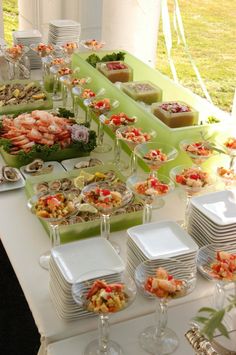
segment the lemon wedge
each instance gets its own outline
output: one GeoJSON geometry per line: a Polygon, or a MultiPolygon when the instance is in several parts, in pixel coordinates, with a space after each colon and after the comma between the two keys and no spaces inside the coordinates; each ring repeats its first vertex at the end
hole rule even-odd
{"type": "Polygon", "coordinates": [[[95,174],[95,178],[96,177],[100,179],[105,179],[106,177],[106,175],[104,173],[100,172],[96,172],[95,174]]]}
{"type": "Polygon", "coordinates": [[[94,180],[94,176],[96,175],[88,173],[82,170],[79,175],[79,177],[83,177],[84,178],[84,182],[90,182],[94,180]]]}
{"type": "Polygon", "coordinates": [[[78,209],[81,212],[85,212],[94,213],[94,214],[98,212],[96,208],[91,205],[87,203],[84,203],[80,205],[78,209]]]}
{"type": "Polygon", "coordinates": [[[85,180],[84,176],[79,176],[75,178],[74,179],[74,185],[76,188],[83,189],[85,181],[85,180]]]}

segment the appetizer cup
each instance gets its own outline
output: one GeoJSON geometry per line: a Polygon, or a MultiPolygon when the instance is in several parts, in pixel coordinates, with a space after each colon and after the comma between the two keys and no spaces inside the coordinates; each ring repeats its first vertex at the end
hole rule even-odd
{"type": "Polygon", "coordinates": [[[183,297],[185,296],[194,290],[196,283],[196,275],[194,270],[193,270],[185,264],[174,259],[160,259],[153,261],[146,261],[139,264],[135,271],[135,280],[137,288],[144,297],[153,298],[157,298],[156,311],[156,326],[150,326],[144,330],[142,332],[139,337],[139,341],[142,348],[149,353],[154,354],[170,354],[178,347],[179,341],[175,332],[167,327],[167,319],[168,301],[172,299],[183,297]]]}
{"type": "Polygon", "coordinates": [[[130,167],[131,175],[135,173],[137,169],[136,158],[134,152],[134,148],[139,144],[148,142],[152,140],[156,137],[156,132],[153,130],[147,130],[133,126],[122,126],[122,127],[116,130],[116,139],[118,140],[119,144],[117,144],[116,156],[116,163],[119,164],[120,158],[120,142],[122,141],[127,144],[132,152],[131,155],[130,163],[130,167]]]}
{"type": "Polygon", "coordinates": [[[143,219],[143,223],[150,223],[152,219],[152,214],[153,204],[157,208],[163,207],[164,203],[162,197],[166,195],[174,189],[174,185],[172,181],[168,177],[160,175],[157,177],[155,176],[153,177],[148,174],[140,174],[138,175],[134,175],[128,178],[127,182],[127,186],[140,198],[144,201],[143,219]]]}
{"type": "MultiPolygon", "coordinates": [[[[103,181],[105,182],[92,183],[83,188],[81,194],[83,201],[91,205],[97,209],[100,213],[101,229],[101,236],[109,240],[110,236],[110,216],[117,210],[127,205],[133,199],[133,195],[130,189],[123,184],[117,187],[109,187],[112,185],[107,181],[103,181]]],[[[115,250],[119,253],[120,249],[116,243],[112,242],[111,243],[115,250]]]]}
{"type": "MultiPolygon", "coordinates": [[[[74,195],[69,193],[71,191],[63,192],[59,191],[59,192],[52,191],[47,193],[42,193],[35,195],[28,201],[27,205],[31,212],[39,218],[44,221],[49,223],[50,229],[50,239],[52,247],[60,245],[60,239],[59,230],[58,226],[67,218],[72,216],[77,213],[76,205],[70,197],[74,195]]],[[[49,266],[50,254],[50,250],[40,256],[39,262],[41,267],[48,270],[49,266]]]]}
{"type": "Polygon", "coordinates": [[[3,46],[2,45],[1,49],[5,58],[13,65],[13,75],[12,79],[20,79],[20,61],[25,54],[29,51],[29,47],[28,47],[21,45],[15,45],[11,47],[3,46]]]}
{"type": "Polygon", "coordinates": [[[100,118],[101,115],[105,115],[109,112],[113,111],[115,109],[119,106],[119,101],[109,98],[105,98],[97,96],[89,100],[85,100],[84,103],[88,108],[89,121],[91,122],[91,113],[93,113],[93,118],[94,116],[97,121],[98,125],[97,142],[97,146],[94,151],[94,152],[101,153],[105,153],[109,152],[112,148],[109,144],[103,142],[104,134],[103,123],[101,119],[100,118]]]}
{"type": "Polygon", "coordinates": [[[230,162],[229,169],[234,168],[234,164],[236,155],[236,138],[234,137],[230,137],[224,141],[223,145],[225,150],[226,150],[226,154],[228,154],[230,158],[230,162]]]}
{"type": "Polygon", "coordinates": [[[109,314],[117,312],[127,308],[134,300],[136,295],[136,287],[134,282],[128,274],[124,272],[115,277],[111,275],[117,274],[117,270],[101,270],[97,269],[92,272],[87,273],[82,275],[72,287],[72,294],[75,301],[78,305],[88,311],[98,314],[98,326],[99,338],[89,343],[84,351],[84,355],[96,355],[100,354],[109,355],[122,355],[124,354],[120,345],[110,339],[109,330],[109,314]],[[94,278],[95,275],[103,275],[99,279],[98,277],[94,278]]]}
{"type": "Polygon", "coordinates": [[[95,39],[86,39],[88,40],[83,40],[82,39],[81,44],[83,47],[92,51],[97,51],[104,47],[105,43],[104,41],[99,41],[95,39]]]}
{"type": "Polygon", "coordinates": [[[195,165],[199,166],[201,165],[214,155],[214,151],[209,142],[203,140],[199,140],[185,139],[187,140],[182,140],[179,145],[181,150],[185,152],[189,157],[195,165]]]}
{"type": "Polygon", "coordinates": [[[156,171],[163,165],[173,160],[177,157],[178,153],[178,151],[173,147],[169,145],[161,143],[155,142],[149,142],[141,144],[140,144],[136,146],[134,150],[134,154],[145,162],[145,164],[149,167],[150,171],[150,176],[152,177],[156,177],[156,171]]]}
{"type": "Polygon", "coordinates": [[[216,179],[209,175],[209,173],[196,166],[189,167],[181,165],[171,169],[170,174],[171,179],[186,192],[186,202],[184,222],[182,226],[186,230],[187,226],[189,207],[189,203],[192,196],[205,193],[216,181],[216,179]]]}
{"type": "Polygon", "coordinates": [[[232,244],[220,243],[214,243],[205,246],[199,249],[197,259],[197,264],[198,270],[206,279],[215,281],[215,286],[213,303],[215,308],[220,309],[224,308],[225,298],[225,286],[230,283],[234,283],[236,287],[236,243],[232,244]]]}

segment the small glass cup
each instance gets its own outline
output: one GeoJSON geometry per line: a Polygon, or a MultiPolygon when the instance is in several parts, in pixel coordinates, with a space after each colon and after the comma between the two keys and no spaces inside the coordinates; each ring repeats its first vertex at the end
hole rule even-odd
{"type": "Polygon", "coordinates": [[[29,47],[28,47],[21,45],[15,45],[11,47],[3,46],[1,47],[4,57],[12,64],[13,70],[13,75],[12,79],[20,79],[20,61],[23,56],[29,51],[29,47]]]}
{"type": "Polygon", "coordinates": [[[211,187],[215,184],[216,180],[213,176],[199,167],[195,166],[190,167],[183,165],[181,165],[171,169],[170,174],[171,179],[186,192],[186,198],[187,198],[186,202],[185,213],[184,221],[182,227],[187,229],[188,216],[189,210],[189,205],[191,197],[195,195],[200,194],[206,193],[209,189],[211,187]]]}
{"type": "MultiPolygon", "coordinates": [[[[39,218],[44,221],[48,223],[50,227],[50,239],[52,247],[60,245],[59,225],[67,218],[77,213],[76,205],[71,197],[75,196],[69,192],[71,191],[64,192],[60,191],[56,192],[57,191],[50,191],[52,192],[42,193],[32,196],[28,201],[27,205],[31,212],[39,218]],[[60,214],[58,217],[48,217],[46,212],[46,206],[44,211],[40,211],[43,213],[39,215],[36,206],[37,206],[44,201],[51,201],[51,204],[55,204],[52,206],[59,206],[61,203],[61,199],[57,198],[57,196],[60,196],[67,201],[69,208],[67,213],[64,213],[63,218],[60,214]]],[[[49,250],[40,256],[39,262],[41,267],[48,270],[51,253],[49,250]]]]}
{"type": "MultiPolygon", "coordinates": [[[[115,185],[108,181],[92,183],[84,187],[81,193],[82,199],[87,203],[91,205],[97,209],[100,213],[101,231],[101,236],[109,240],[110,236],[110,216],[117,210],[124,207],[131,202],[133,196],[132,192],[125,184],[119,185],[119,188],[115,185]]],[[[117,243],[111,242],[111,243],[114,248],[119,254],[120,248],[117,243]]]]}
{"type": "Polygon", "coordinates": [[[160,167],[169,162],[177,158],[178,152],[174,147],[166,144],[155,142],[148,142],[146,143],[140,144],[136,146],[134,150],[134,154],[144,161],[147,166],[149,167],[150,171],[150,176],[155,177],[156,175],[156,171],[161,168],[160,167]]]}
{"type": "Polygon", "coordinates": [[[197,263],[198,271],[206,278],[215,282],[214,297],[213,301],[215,309],[223,309],[225,301],[225,286],[231,282],[236,286],[236,270],[227,277],[226,272],[224,277],[218,272],[218,273],[214,271],[214,263],[219,262],[219,264],[215,266],[216,271],[221,268],[229,267],[229,259],[225,259],[225,262],[220,263],[218,258],[220,258],[220,251],[225,256],[230,254],[234,255],[236,260],[236,244],[224,243],[213,243],[200,248],[198,252],[197,259],[197,263]]]}
{"type": "Polygon", "coordinates": [[[88,40],[83,40],[82,39],[81,44],[83,47],[92,51],[97,51],[104,47],[105,43],[104,41],[100,41],[93,39],[86,39],[88,40]]]}
{"type": "Polygon", "coordinates": [[[169,354],[175,351],[179,343],[178,337],[175,332],[167,327],[167,321],[168,301],[172,299],[183,297],[190,293],[194,290],[196,283],[196,274],[194,270],[184,263],[174,259],[160,259],[153,261],[146,261],[139,264],[135,271],[135,280],[137,288],[143,296],[157,299],[156,308],[156,325],[144,329],[139,336],[139,343],[144,350],[151,354],[169,354]],[[160,279],[157,286],[152,285],[151,279],[156,277],[160,279]],[[173,286],[169,284],[171,283],[170,278],[176,281],[176,291],[174,291],[173,286]],[[156,288],[155,294],[154,292],[154,288],[156,288]],[[168,274],[168,279],[165,278],[168,274]]]}
{"type": "Polygon", "coordinates": [[[152,214],[153,204],[155,204],[155,208],[160,208],[164,206],[164,200],[161,198],[169,193],[174,190],[174,185],[172,181],[167,177],[162,175],[158,175],[158,177],[154,176],[154,177],[144,173],[142,174],[134,175],[128,178],[127,182],[127,186],[140,198],[144,201],[143,219],[143,223],[150,223],[152,219],[152,214]]]}
{"type": "Polygon", "coordinates": [[[67,63],[71,63],[71,58],[73,54],[78,52],[79,48],[79,42],[75,41],[76,42],[67,42],[62,45],[61,48],[65,56],[65,59],[67,63]]]}
{"type": "MultiPolygon", "coordinates": [[[[109,280],[109,275],[117,274],[117,270],[101,270],[97,269],[82,275],[72,286],[72,294],[75,301],[78,305],[89,311],[99,315],[98,322],[98,326],[99,338],[89,343],[84,351],[84,355],[97,355],[101,354],[108,355],[122,355],[124,354],[120,345],[110,339],[109,322],[109,315],[125,309],[134,301],[136,294],[136,287],[134,282],[128,274],[124,272],[119,275],[118,282],[116,277],[115,283],[111,284],[103,279],[109,280]],[[106,293],[113,300],[113,293],[116,299],[120,299],[119,306],[113,307],[109,307],[104,298],[101,298],[101,302],[104,307],[96,308],[93,305],[92,296],[100,298],[100,292],[106,293]],[[94,278],[94,275],[102,275],[99,280],[98,277],[94,278]]],[[[117,306],[119,303],[115,302],[117,306]]],[[[111,275],[110,278],[112,280],[111,275]]]]}
{"type": "Polygon", "coordinates": [[[181,141],[179,145],[181,150],[185,152],[189,157],[192,161],[194,165],[199,166],[200,166],[204,163],[215,154],[215,152],[211,146],[209,142],[202,140],[198,140],[186,139],[181,141]]]}

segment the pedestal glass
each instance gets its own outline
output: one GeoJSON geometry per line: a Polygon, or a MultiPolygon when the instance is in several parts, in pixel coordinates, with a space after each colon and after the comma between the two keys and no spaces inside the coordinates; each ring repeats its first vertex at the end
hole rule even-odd
{"type": "Polygon", "coordinates": [[[1,48],[4,56],[12,65],[13,69],[13,80],[20,79],[20,61],[23,56],[29,51],[29,47],[28,47],[21,45],[15,45],[11,47],[2,46],[1,48]]]}
{"type": "Polygon", "coordinates": [[[201,140],[199,140],[185,139],[180,142],[180,149],[186,153],[192,161],[194,165],[199,166],[200,166],[204,163],[215,154],[215,153],[209,142],[201,140]]]}
{"type": "MultiPolygon", "coordinates": [[[[92,183],[83,188],[81,194],[83,201],[93,206],[99,211],[100,215],[100,227],[101,237],[106,238],[108,241],[110,237],[110,216],[117,210],[121,208],[126,206],[132,200],[133,196],[132,191],[123,183],[112,183],[109,181],[105,182],[92,183]]],[[[116,251],[119,253],[120,249],[117,243],[111,242],[116,251]]]]}
{"type": "Polygon", "coordinates": [[[175,351],[179,343],[178,335],[171,329],[167,328],[168,316],[168,304],[169,300],[186,296],[188,294],[194,290],[196,283],[196,274],[189,266],[174,259],[159,259],[154,261],[145,261],[138,266],[135,271],[135,280],[138,290],[145,296],[149,298],[156,298],[156,325],[144,329],[139,336],[139,343],[144,350],[151,354],[169,354],[175,351]],[[153,279],[158,281],[152,283],[153,279]]]}
{"type": "Polygon", "coordinates": [[[88,40],[83,40],[82,39],[81,44],[83,47],[92,51],[97,51],[104,47],[105,43],[104,41],[100,41],[93,39],[86,39],[88,40]]]}
{"type": "Polygon", "coordinates": [[[134,301],[136,294],[136,287],[134,282],[128,274],[122,272],[119,277],[119,281],[114,284],[105,281],[103,278],[109,279],[109,275],[117,273],[117,270],[101,270],[97,269],[86,274],[83,274],[72,287],[72,294],[75,301],[78,305],[88,311],[98,314],[98,328],[99,338],[89,343],[84,351],[84,355],[124,355],[123,351],[120,345],[110,339],[109,320],[109,315],[125,309],[134,301]],[[93,278],[96,275],[102,275],[100,279],[93,278]],[[109,303],[106,299],[106,294],[109,299],[109,303]]]}

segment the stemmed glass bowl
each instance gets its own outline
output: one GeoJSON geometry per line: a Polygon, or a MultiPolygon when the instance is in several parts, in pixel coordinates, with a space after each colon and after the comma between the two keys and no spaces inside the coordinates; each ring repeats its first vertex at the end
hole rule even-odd
{"type": "Polygon", "coordinates": [[[211,146],[209,142],[202,140],[201,140],[186,139],[181,141],[179,145],[181,150],[185,152],[189,157],[192,161],[194,165],[200,166],[204,163],[215,154],[214,150],[211,146]]]}
{"type": "Polygon", "coordinates": [[[198,271],[206,278],[215,282],[214,297],[213,301],[215,308],[220,309],[224,308],[225,296],[225,286],[231,282],[236,285],[236,243],[232,244],[228,243],[214,243],[201,247],[198,252],[197,263],[198,271]]]}
{"type": "Polygon", "coordinates": [[[156,142],[148,142],[146,143],[140,144],[136,146],[134,150],[134,154],[138,157],[143,160],[150,170],[150,176],[156,177],[156,171],[162,167],[165,164],[173,160],[177,157],[178,153],[178,152],[174,147],[167,144],[160,143],[156,142]]]}
{"type": "Polygon", "coordinates": [[[104,135],[103,124],[103,120],[99,118],[101,115],[105,115],[109,112],[111,112],[119,106],[119,101],[115,99],[96,96],[96,97],[84,101],[85,106],[89,107],[88,108],[89,121],[91,122],[91,113],[93,113],[93,117],[98,121],[98,131],[97,146],[94,151],[94,152],[101,153],[105,153],[109,152],[112,148],[109,144],[103,142],[104,135]]]}
{"type": "Polygon", "coordinates": [[[137,168],[136,159],[134,152],[134,148],[139,144],[148,142],[152,140],[156,137],[156,132],[153,130],[148,130],[140,128],[133,126],[123,126],[116,130],[116,139],[118,139],[119,143],[119,145],[117,145],[117,163],[119,163],[120,153],[120,148],[121,150],[120,143],[121,141],[127,144],[132,152],[131,155],[130,163],[130,167],[131,175],[135,173],[136,173],[137,168]]]}
{"type": "Polygon", "coordinates": [[[99,338],[89,343],[84,351],[84,355],[97,355],[101,354],[108,355],[124,355],[121,346],[110,339],[109,332],[109,315],[125,309],[134,301],[136,294],[136,287],[134,282],[128,274],[124,272],[114,278],[112,275],[117,274],[117,270],[100,270],[98,269],[82,275],[72,287],[72,294],[75,301],[78,305],[88,311],[98,314],[98,326],[99,338]],[[102,275],[101,278],[94,278],[94,275],[102,275]]]}
{"type": "Polygon", "coordinates": [[[97,51],[104,47],[105,43],[104,41],[99,41],[95,39],[86,39],[88,40],[83,40],[82,39],[81,44],[83,47],[92,51],[97,51]]]}
{"type": "Polygon", "coordinates": [[[191,197],[198,194],[202,194],[208,190],[209,188],[213,186],[216,181],[214,177],[207,172],[196,166],[189,167],[184,165],[181,165],[171,169],[170,174],[171,179],[180,187],[185,190],[187,199],[186,202],[184,222],[182,226],[183,228],[187,228],[187,224],[189,208],[189,204],[191,197]]]}
{"type": "Polygon", "coordinates": [[[142,332],[139,337],[139,341],[142,348],[149,353],[154,354],[170,354],[178,347],[179,341],[177,336],[173,330],[167,328],[167,319],[168,301],[172,299],[183,297],[185,296],[194,290],[196,283],[196,274],[194,270],[184,263],[174,259],[159,259],[155,261],[146,261],[139,264],[135,271],[135,281],[138,289],[143,296],[156,298],[156,326],[150,326],[144,330],[142,332]]]}
{"type": "Polygon", "coordinates": [[[21,45],[15,45],[11,47],[3,46],[2,45],[1,49],[5,58],[13,65],[13,79],[19,79],[20,77],[20,61],[25,54],[29,51],[29,47],[21,45]]]}
{"type": "Polygon", "coordinates": [[[143,219],[143,223],[150,223],[152,219],[152,214],[153,204],[157,208],[163,207],[164,203],[162,197],[167,195],[169,193],[174,190],[174,183],[167,177],[162,175],[158,175],[158,177],[154,176],[154,177],[144,173],[140,173],[132,176],[128,178],[127,182],[127,186],[140,198],[144,201],[143,219]]]}
{"type": "MultiPolygon", "coordinates": [[[[59,191],[60,192],[50,191],[52,192],[42,193],[32,196],[28,201],[27,205],[31,212],[43,221],[48,223],[50,228],[50,239],[52,247],[60,245],[59,225],[67,218],[72,216],[77,213],[77,209],[76,204],[73,200],[74,195],[70,193],[70,191],[63,192],[59,191]]],[[[39,264],[40,262],[41,267],[48,270],[49,266],[50,255],[50,251],[48,251],[40,256],[39,264]]]]}
{"type": "MultiPolygon", "coordinates": [[[[99,211],[101,224],[100,223],[101,231],[101,236],[109,240],[110,236],[110,216],[117,210],[127,205],[132,200],[133,196],[132,192],[124,183],[120,183],[116,185],[108,181],[104,181],[102,182],[92,183],[84,187],[81,194],[83,201],[93,206],[99,211]]],[[[120,249],[117,243],[111,242],[111,243],[115,250],[119,253],[120,249]]]]}

